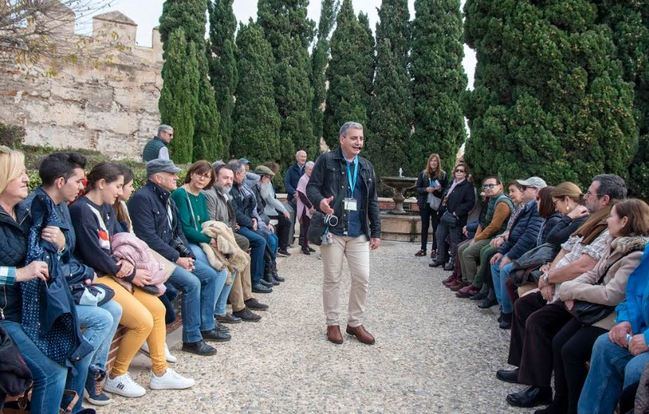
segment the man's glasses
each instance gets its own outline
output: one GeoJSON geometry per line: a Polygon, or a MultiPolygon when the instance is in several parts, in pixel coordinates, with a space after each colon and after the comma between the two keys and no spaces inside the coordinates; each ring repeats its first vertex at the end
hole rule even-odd
{"type": "Polygon", "coordinates": [[[589,191],[588,190],[585,194],[585,197],[589,197],[593,196],[598,198],[603,196],[601,194],[593,193],[589,191]]]}
{"type": "Polygon", "coordinates": [[[483,184],[482,187],[484,189],[489,189],[494,188],[498,185],[496,184],[483,184]]]}

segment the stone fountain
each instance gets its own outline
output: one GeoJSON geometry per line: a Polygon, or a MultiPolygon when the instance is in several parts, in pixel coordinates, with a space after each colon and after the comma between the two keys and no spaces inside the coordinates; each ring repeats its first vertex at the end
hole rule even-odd
{"type": "Polygon", "coordinates": [[[415,186],[416,178],[412,177],[403,177],[403,172],[402,168],[399,168],[399,176],[393,176],[381,177],[382,182],[393,190],[393,200],[396,206],[392,210],[388,212],[389,214],[402,215],[408,214],[403,207],[403,203],[405,199],[404,191],[415,186]]]}

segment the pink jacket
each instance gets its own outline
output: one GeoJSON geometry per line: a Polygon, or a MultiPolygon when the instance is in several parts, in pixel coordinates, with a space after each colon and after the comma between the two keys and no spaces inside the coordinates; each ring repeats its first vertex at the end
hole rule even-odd
{"type": "Polygon", "coordinates": [[[167,278],[167,273],[164,265],[155,259],[149,252],[149,248],[147,244],[132,234],[127,232],[122,232],[113,235],[111,241],[112,250],[114,255],[121,259],[127,260],[133,264],[138,269],[150,270],[151,274],[152,284],[156,286],[162,295],[166,290],[164,283],[167,278]]]}

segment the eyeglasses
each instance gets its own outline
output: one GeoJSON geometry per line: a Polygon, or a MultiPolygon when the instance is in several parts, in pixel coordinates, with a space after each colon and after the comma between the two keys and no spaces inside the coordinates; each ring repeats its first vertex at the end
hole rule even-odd
{"type": "Polygon", "coordinates": [[[499,184],[483,184],[482,187],[484,189],[489,189],[494,188],[499,184]]]}
{"type": "Polygon", "coordinates": [[[590,193],[592,192],[588,191],[585,193],[585,197],[589,197],[593,196],[598,198],[603,196],[600,194],[594,193],[590,193]]]}
{"type": "Polygon", "coordinates": [[[463,169],[457,169],[456,168],[455,173],[465,173],[465,170],[463,169]]]}
{"type": "Polygon", "coordinates": [[[202,174],[194,173],[198,178],[209,179],[211,178],[211,174],[209,173],[202,174]]]}

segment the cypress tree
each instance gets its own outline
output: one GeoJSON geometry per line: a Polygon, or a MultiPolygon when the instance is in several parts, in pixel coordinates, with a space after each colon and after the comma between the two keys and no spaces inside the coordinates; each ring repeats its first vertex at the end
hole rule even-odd
{"type": "Polygon", "coordinates": [[[368,50],[368,45],[373,42],[366,16],[362,18],[366,24],[361,24],[355,14],[350,0],[344,0],[337,15],[336,26],[331,39],[331,58],[326,73],[326,78],[329,83],[323,125],[323,131],[325,140],[330,147],[337,145],[339,128],[345,121],[354,121],[359,122],[366,126],[368,117],[367,110],[373,75],[373,51],[368,50]]]}
{"type": "Polygon", "coordinates": [[[467,146],[466,156],[478,177],[498,172],[506,179],[539,174],[552,184],[569,179],[586,187],[594,175],[607,172],[625,176],[637,141],[637,130],[633,114],[633,91],[631,85],[623,80],[623,72],[609,28],[599,22],[594,4],[584,0],[566,0],[561,2],[533,3],[507,1],[499,2],[468,0],[465,6],[466,42],[477,51],[478,59],[475,88],[467,98],[467,112],[472,134],[467,146]]]}
{"type": "Polygon", "coordinates": [[[649,145],[649,6],[648,2],[609,0],[597,0],[593,2],[597,7],[598,16],[601,21],[609,26],[612,32],[613,40],[617,48],[617,55],[622,65],[624,73],[624,79],[634,84],[634,104],[636,123],[639,133],[639,142],[635,152],[635,156],[629,167],[629,177],[628,184],[632,194],[645,199],[649,199],[649,145]]]}
{"type": "Polygon", "coordinates": [[[192,42],[187,43],[183,28],[178,28],[173,31],[167,39],[164,65],[162,69],[162,75],[164,82],[160,98],[158,103],[162,122],[174,126],[174,138],[170,144],[170,151],[172,159],[177,163],[188,163],[192,161],[194,129],[194,111],[197,104],[198,86],[198,65],[195,47],[192,42]]]}
{"type": "Polygon", "coordinates": [[[312,52],[311,69],[311,83],[313,87],[313,97],[311,111],[311,116],[314,134],[318,145],[323,136],[323,107],[326,97],[326,77],[325,72],[328,62],[330,46],[329,36],[335,22],[336,12],[338,6],[338,2],[334,0],[322,0],[320,17],[317,32],[317,40],[312,52]]]}
{"type": "Polygon", "coordinates": [[[231,151],[236,157],[244,156],[256,164],[268,161],[278,161],[280,157],[280,145],[279,134],[281,123],[274,97],[273,80],[273,58],[271,46],[266,40],[259,25],[250,20],[247,25],[241,25],[236,39],[239,80],[236,91],[236,102],[233,117],[233,124],[237,139],[233,140],[231,144],[231,151]]]}
{"type": "Polygon", "coordinates": [[[227,160],[230,154],[229,148],[232,140],[232,115],[234,108],[234,94],[238,80],[238,75],[236,59],[236,48],[234,35],[236,30],[237,22],[232,8],[233,0],[214,0],[208,3],[210,27],[210,38],[208,56],[210,79],[216,95],[217,106],[220,112],[220,128],[223,147],[223,154],[227,160]]]}
{"type": "Polygon", "coordinates": [[[376,29],[377,43],[376,74],[373,88],[374,92],[371,98],[369,128],[372,134],[367,143],[370,159],[374,162],[379,176],[394,175],[402,168],[408,173],[417,173],[409,170],[408,160],[411,155],[408,146],[412,123],[412,106],[409,75],[407,70],[410,32],[409,14],[407,0],[383,0],[379,13],[380,22],[376,29]]]}
{"type": "Polygon", "coordinates": [[[271,45],[274,56],[273,76],[274,80],[275,101],[282,121],[280,136],[281,161],[285,165],[291,162],[297,149],[302,149],[311,154],[315,153],[316,143],[309,111],[312,98],[312,87],[309,80],[309,57],[308,48],[313,38],[314,24],[307,16],[308,0],[258,0],[258,23],[264,31],[265,36],[271,45]]]}
{"type": "Polygon", "coordinates": [[[434,152],[440,154],[444,165],[447,170],[452,168],[457,153],[466,136],[461,101],[468,82],[462,66],[463,51],[462,26],[462,19],[459,0],[448,1],[434,0],[416,0],[412,36],[411,74],[413,78],[412,97],[414,108],[414,132],[411,139],[410,154],[410,172],[414,174],[423,169],[428,156],[434,152]]]}
{"type": "Polygon", "coordinates": [[[220,117],[217,109],[214,90],[209,82],[205,40],[206,15],[207,11],[207,0],[166,0],[163,5],[163,10],[160,20],[160,32],[164,50],[163,57],[166,57],[166,41],[171,31],[177,28],[183,28],[188,43],[194,43],[199,73],[197,95],[197,103],[193,111],[195,129],[193,142],[194,146],[193,153],[193,159],[207,159],[212,160],[217,158],[223,153],[223,147],[219,132],[219,125],[220,117]]]}

